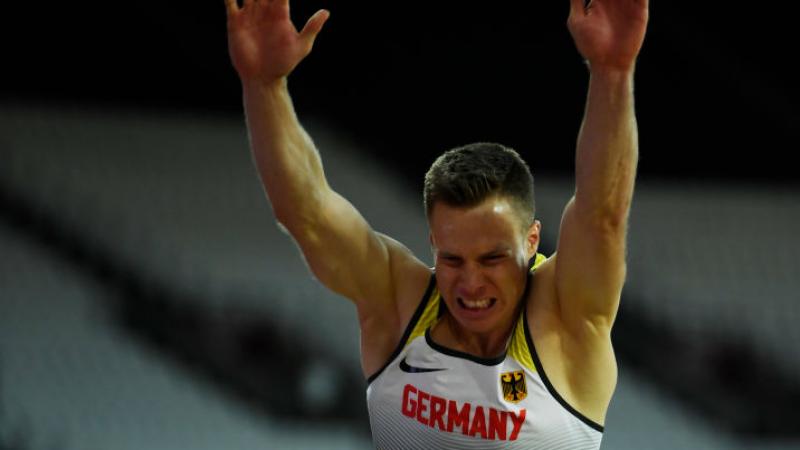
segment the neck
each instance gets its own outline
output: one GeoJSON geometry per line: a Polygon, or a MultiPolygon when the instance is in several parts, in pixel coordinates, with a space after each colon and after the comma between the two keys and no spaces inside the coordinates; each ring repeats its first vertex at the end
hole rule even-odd
{"type": "Polygon", "coordinates": [[[493,358],[502,355],[506,350],[513,330],[513,326],[517,317],[513,317],[511,323],[507,326],[497,330],[493,330],[489,332],[481,333],[464,330],[450,314],[446,313],[443,317],[438,328],[440,332],[436,334],[436,340],[448,347],[482,358],[493,358]]]}
{"type": "Polygon", "coordinates": [[[431,330],[431,336],[435,342],[449,348],[482,358],[494,358],[505,353],[517,321],[527,300],[532,280],[531,274],[527,271],[524,290],[513,313],[505,320],[503,325],[485,332],[477,332],[466,330],[455,320],[447,308],[444,314],[431,330]]]}

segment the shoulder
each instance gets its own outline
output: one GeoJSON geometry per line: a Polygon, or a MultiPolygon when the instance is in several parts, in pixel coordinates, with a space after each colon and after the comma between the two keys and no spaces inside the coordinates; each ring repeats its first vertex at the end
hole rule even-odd
{"type": "Polygon", "coordinates": [[[557,255],[554,254],[538,266],[533,275],[533,285],[528,297],[526,311],[529,333],[536,353],[555,391],[559,392],[565,401],[584,415],[597,423],[603,423],[610,399],[616,384],[617,368],[609,335],[587,332],[576,334],[572,328],[565,325],[562,315],[560,302],[571,299],[558,299],[556,285],[556,273],[557,255]]]}
{"type": "Polygon", "coordinates": [[[433,274],[433,270],[416,257],[405,245],[384,234],[378,233],[379,238],[383,240],[389,253],[390,263],[390,274],[392,281],[396,306],[396,311],[401,323],[405,323],[413,314],[431,281],[433,274]]]}
{"type": "MultiPolygon", "coordinates": [[[[388,306],[383,302],[366,302],[358,307],[359,323],[361,332],[362,364],[366,375],[374,373],[385,363],[402,338],[404,332],[415,313],[433,280],[433,271],[416,257],[409,249],[399,242],[385,235],[379,233],[378,235],[385,245],[389,255],[390,267],[388,274],[393,300],[388,306]]],[[[388,280],[376,280],[376,282],[384,282],[388,280]]]]}

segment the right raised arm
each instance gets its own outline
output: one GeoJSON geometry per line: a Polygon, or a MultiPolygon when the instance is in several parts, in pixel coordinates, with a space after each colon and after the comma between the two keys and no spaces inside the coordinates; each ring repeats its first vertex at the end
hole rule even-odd
{"type": "Polygon", "coordinates": [[[311,50],[314,40],[329,16],[328,11],[320,10],[309,19],[302,31],[298,32],[290,21],[288,0],[245,0],[241,8],[234,0],[226,0],[228,15],[228,34],[231,59],[242,81],[246,119],[255,163],[277,219],[298,243],[312,272],[327,287],[353,301],[357,307],[363,328],[383,328],[391,336],[411,313],[428,280],[430,271],[407,248],[372,229],[356,209],[345,199],[331,189],[326,180],[320,158],[312,140],[299,123],[287,87],[287,76],[311,50]]]}

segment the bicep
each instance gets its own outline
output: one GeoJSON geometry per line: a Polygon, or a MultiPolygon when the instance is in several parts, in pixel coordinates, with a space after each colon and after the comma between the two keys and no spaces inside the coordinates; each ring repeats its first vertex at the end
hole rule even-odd
{"type": "Polygon", "coordinates": [[[320,203],[319,209],[312,219],[308,219],[292,227],[287,227],[299,246],[310,269],[318,280],[328,288],[354,302],[361,315],[394,315],[397,309],[397,301],[402,292],[395,282],[407,272],[425,266],[415,258],[407,248],[372,229],[366,220],[349,201],[334,191],[328,191],[320,203]]]}
{"type": "Polygon", "coordinates": [[[593,329],[609,331],[616,316],[626,272],[625,253],[625,245],[626,223],[603,222],[581,212],[574,196],[565,208],[560,228],[555,273],[555,282],[560,314],[565,325],[575,330],[584,330],[587,325],[593,329]]]}

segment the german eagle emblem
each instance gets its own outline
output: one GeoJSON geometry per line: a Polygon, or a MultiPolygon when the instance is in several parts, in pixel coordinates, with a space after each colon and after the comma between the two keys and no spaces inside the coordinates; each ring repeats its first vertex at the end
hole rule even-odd
{"type": "Polygon", "coordinates": [[[527,397],[527,392],[524,373],[523,371],[514,371],[501,374],[500,377],[504,400],[514,403],[517,403],[527,397]]]}

